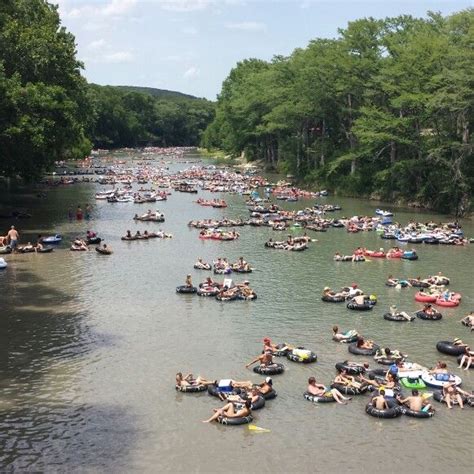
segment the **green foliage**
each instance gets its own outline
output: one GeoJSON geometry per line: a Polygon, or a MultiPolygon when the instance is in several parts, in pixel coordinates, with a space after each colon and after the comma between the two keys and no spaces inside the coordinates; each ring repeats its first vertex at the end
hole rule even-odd
{"type": "Polygon", "coordinates": [[[199,144],[203,132],[214,117],[214,104],[204,99],[189,98],[178,95],[160,95],[156,93],[150,94],[146,88],[121,87],[90,85],[88,93],[94,108],[95,116],[90,131],[90,136],[95,146],[103,148],[132,147],[149,145],[166,146],[190,146],[199,144]]]}
{"type": "Polygon", "coordinates": [[[4,0],[0,6],[0,173],[6,176],[19,175],[29,180],[33,179],[56,160],[65,157],[71,158],[82,157],[90,145],[85,133],[91,111],[86,96],[86,84],[80,73],[81,63],[76,60],[74,38],[61,26],[56,8],[42,0],[4,0]]]}
{"type": "Polygon", "coordinates": [[[447,17],[429,12],[426,19],[417,19],[407,15],[379,20],[368,18],[350,22],[336,40],[314,39],[305,49],[296,49],[290,57],[275,57],[270,63],[253,59],[239,62],[223,83],[214,120],[203,134],[202,146],[222,149],[236,156],[244,151],[249,159],[264,159],[270,167],[295,174],[306,183],[315,181],[320,185],[348,194],[368,195],[375,193],[387,199],[415,200],[433,208],[461,215],[469,211],[474,183],[472,130],[474,95],[474,9],[468,9],[447,17]]]}

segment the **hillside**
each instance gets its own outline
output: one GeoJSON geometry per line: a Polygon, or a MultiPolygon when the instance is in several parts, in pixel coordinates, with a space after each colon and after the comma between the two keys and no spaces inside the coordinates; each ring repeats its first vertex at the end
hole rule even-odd
{"type": "Polygon", "coordinates": [[[175,91],[173,91],[148,87],[132,86],[111,86],[125,91],[134,92],[144,93],[158,98],[175,99],[195,99],[197,100],[200,99],[194,96],[175,91]]]}

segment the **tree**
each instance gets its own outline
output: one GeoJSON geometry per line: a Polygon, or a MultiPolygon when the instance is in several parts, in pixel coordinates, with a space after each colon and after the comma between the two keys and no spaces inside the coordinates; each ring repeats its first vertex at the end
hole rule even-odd
{"type": "Polygon", "coordinates": [[[42,0],[6,0],[0,8],[0,86],[2,93],[2,115],[0,121],[1,172],[7,176],[19,175],[28,180],[36,178],[57,159],[83,157],[90,149],[90,143],[84,134],[90,111],[86,93],[86,83],[80,73],[82,64],[76,60],[74,37],[61,26],[57,8],[42,0]]]}

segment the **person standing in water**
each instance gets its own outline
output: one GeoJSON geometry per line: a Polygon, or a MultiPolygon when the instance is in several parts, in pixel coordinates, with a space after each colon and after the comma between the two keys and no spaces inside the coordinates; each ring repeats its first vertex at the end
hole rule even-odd
{"type": "Polygon", "coordinates": [[[78,220],[82,220],[83,218],[83,212],[79,204],[76,210],[76,219],[78,220]]]}
{"type": "Polygon", "coordinates": [[[93,207],[89,204],[87,204],[85,208],[85,219],[88,220],[91,218],[92,208],[93,207]]]}
{"type": "Polygon", "coordinates": [[[17,230],[16,231],[15,226],[12,225],[7,235],[9,242],[9,244],[13,251],[15,251],[18,244],[19,238],[19,234],[17,230]]]}

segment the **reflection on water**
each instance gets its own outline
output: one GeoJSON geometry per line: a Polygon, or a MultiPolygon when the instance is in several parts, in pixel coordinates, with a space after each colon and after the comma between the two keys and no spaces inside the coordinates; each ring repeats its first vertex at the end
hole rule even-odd
{"type": "MultiPolygon", "coordinates": [[[[358,245],[374,248],[390,246],[373,233],[350,235],[339,229],[313,234],[318,241],[305,253],[278,252],[263,248],[264,241],[276,233],[266,228],[240,228],[241,239],[226,243],[202,241],[185,225],[189,220],[220,216],[248,216],[242,197],[225,195],[229,208],[223,211],[193,205],[194,196],[176,193],[158,206],[166,215],[165,224],[135,223],[132,218],[138,207],[133,204],[109,204],[92,200],[97,185],[83,185],[51,191],[30,220],[16,223],[25,238],[32,238],[37,232],[62,232],[67,242],[51,255],[7,255],[10,266],[0,277],[3,294],[0,304],[0,466],[4,469],[29,470],[66,470],[229,471],[258,470],[279,472],[316,470],[356,472],[385,466],[385,471],[421,472],[428,468],[435,473],[456,465],[456,471],[465,471],[472,465],[472,412],[438,406],[437,416],[430,420],[400,419],[380,421],[364,415],[365,396],[356,399],[348,406],[317,406],[301,398],[309,374],[326,384],[334,374],[334,363],[348,358],[347,347],[330,342],[330,328],[335,322],[344,328],[356,328],[382,344],[402,350],[419,363],[430,365],[440,358],[434,346],[439,339],[460,337],[472,344],[472,335],[457,321],[472,308],[472,246],[465,248],[419,246],[420,261],[374,261],[362,264],[332,262],[334,251],[349,252],[358,245]],[[308,346],[318,352],[318,364],[305,367],[285,361],[286,374],[273,378],[279,397],[255,415],[257,425],[270,429],[270,434],[256,435],[243,428],[204,425],[200,423],[218,403],[206,394],[188,395],[175,392],[172,383],[176,370],[189,370],[211,378],[260,379],[243,366],[259,352],[262,337],[308,346]],[[443,311],[445,318],[438,323],[395,324],[383,320],[382,315],[391,303],[411,312],[419,307],[413,300],[413,290],[394,290],[383,285],[389,272],[398,277],[425,275],[439,270],[451,277],[453,288],[463,293],[463,304],[457,309],[443,311]],[[257,270],[248,278],[260,297],[256,302],[219,303],[210,299],[175,294],[174,289],[190,271],[196,283],[208,275],[191,269],[198,255],[209,261],[221,255],[235,261],[242,254],[257,270]],[[379,296],[379,303],[371,314],[349,312],[344,306],[322,303],[319,298],[323,286],[337,287],[354,282],[379,296]],[[67,240],[90,228],[97,230],[116,251],[110,258],[88,253],[68,252],[67,240]],[[119,237],[129,230],[161,228],[174,234],[172,241],[122,242],[119,237]],[[90,223],[65,222],[68,205],[94,204],[94,218],[90,223]],[[340,463],[343,456],[351,462],[340,463]]],[[[329,198],[325,201],[343,205],[343,215],[372,214],[377,204],[357,200],[329,198]]],[[[463,377],[465,389],[473,388],[472,373],[454,371],[463,377]]],[[[404,223],[414,215],[400,210],[395,216],[404,223]]],[[[467,236],[474,236],[473,224],[465,223],[467,236]]],[[[420,212],[416,219],[441,218],[420,212]]],[[[300,207],[309,203],[294,203],[287,208],[300,207]]],[[[204,191],[203,198],[217,197],[204,191]]]]}

